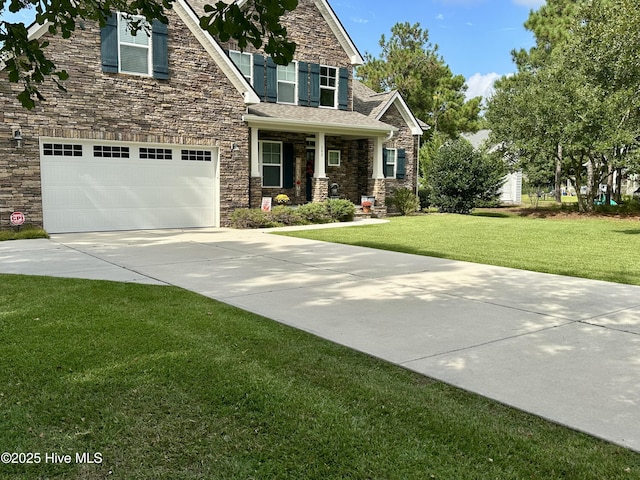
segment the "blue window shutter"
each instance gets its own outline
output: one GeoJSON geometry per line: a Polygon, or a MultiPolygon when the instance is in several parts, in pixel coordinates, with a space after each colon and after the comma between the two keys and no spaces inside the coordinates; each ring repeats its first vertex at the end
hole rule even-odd
{"type": "Polygon", "coordinates": [[[253,72],[254,76],[254,88],[259,98],[264,99],[265,95],[265,60],[263,56],[259,54],[254,54],[253,57],[254,68],[253,72]]]}
{"type": "Polygon", "coordinates": [[[117,14],[112,13],[105,26],[101,31],[101,46],[102,68],[103,72],[118,73],[118,43],[117,20],[117,14]]]}
{"type": "Polygon", "coordinates": [[[387,149],[383,149],[383,169],[385,178],[393,178],[393,165],[387,165],[388,151],[387,149]]]}
{"type": "Polygon", "coordinates": [[[406,173],[406,166],[405,168],[406,160],[406,153],[405,149],[398,149],[397,152],[396,179],[405,179],[406,173]]]}
{"type": "Polygon", "coordinates": [[[159,79],[169,79],[168,43],[168,26],[155,19],[152,24],[152,50],[153,72],[153,77],[159,79]]]}
{"type": "Polygon", "coordinates": [[[310,105],[313,107],[318,107],[320,103],[320,64],[310,64],[310,105]]]}
{"type": "Polygon", "coordinates": [[[338,96],[338,106],[340,110],[347,110],[348,106],[348,80],[349,76],[347,68],[340,68],[339,71],[338,96]]]}
{"type": "Polygon", "coordinates": [[[306,62],[298,62],[298,89],[299,105],[308,106],[309,104],[309,64],[306,62]]]}
{"type": "Polygon", "coordinates": [[[267,101],[273,103],[277,103],[277,67],[275,63],[271,57],[267,57],[266,83],[267,87],[266,93],[267,101]]]}
{"type": "Polygon", "coordinates": [[[283,188],[294,188],[294,167],[295,163],[294,146],[292,143],[284,143],[283,148],[283,188]]]}

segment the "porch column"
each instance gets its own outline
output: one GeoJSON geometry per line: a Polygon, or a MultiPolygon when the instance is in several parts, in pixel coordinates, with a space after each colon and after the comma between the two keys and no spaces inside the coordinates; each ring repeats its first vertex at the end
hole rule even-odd
{"type": "Polygon", "coordinates": [[[373,168],[372,179],[384,179],[383,153],[383,139],[380,137],[374,137],[373,162],[373,168]]]}
{"type": "Polygon", "coordinates": [[[325,136],[324,132],[320,132],[316,134],[315,159],[314,178],[326,178],[325,157],[325,136]]]}
{"type": "Polygon", "coordinates": [[[251,177],[261,177],[260,170],[259,152],[259,148],[258,135],[259,131],[256,127],[251,128],[250,147],[251,169],[251,177]]]}

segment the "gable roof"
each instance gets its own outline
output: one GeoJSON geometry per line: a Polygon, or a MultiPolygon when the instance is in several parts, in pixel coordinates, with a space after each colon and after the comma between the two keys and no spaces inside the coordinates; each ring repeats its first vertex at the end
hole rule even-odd
{"type": "Polygon", "coordinates": [[[354,102],[354,110],[373,118],[379,121],[393,104],[398,110],[409,127],[413,135],[422,135],[424,130],[429,129],[429,126],[419,120],[415,117],[398,91],[393,91],[378,93],[363,84],[354,78],[353,82],[354,102]]]}
{"type": "MultiPolygon", "coordinates": [[[[364,61],[361,55],[327,0],[312,0],[322,15],[330,29],[349,58],[352,65],[362,65],[364,61]]],[[[218,0],[187,0],[197,15],[201,16],[205,15],[204,6],[213,3],[218,0]]],[[[226,4],[236,3],[242,8],[247,0],[221,0],[226,4]]]]}

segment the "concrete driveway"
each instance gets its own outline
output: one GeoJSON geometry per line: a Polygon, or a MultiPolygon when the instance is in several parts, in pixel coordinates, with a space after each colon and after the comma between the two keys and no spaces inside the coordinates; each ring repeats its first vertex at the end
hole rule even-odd
{"type": "Polygon", "coordinates": [[[640,444],[640,287],[550,275],[497,267],[270,235],[263,232],[220,229],[198,229],[54,235],[51,240],[29,240],[0,243],[0,272],[61,276],[176,285],[248,310],[499,401],[638,451],[640,444]]]}

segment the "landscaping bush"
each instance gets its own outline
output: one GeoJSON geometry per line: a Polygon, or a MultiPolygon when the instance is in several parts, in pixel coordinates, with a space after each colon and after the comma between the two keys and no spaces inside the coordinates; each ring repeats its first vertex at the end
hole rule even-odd
{"type": "Polygon", "coordinates": [[[314,202],[301,205],[296,209],[301,218],[312,224],[316,224],[329,223],[333,221],[332,217],[329,214],[326,203],[320,203],[314,202]]]}
{"type": "Polygon", "coordinates": [[[309,223],[298,213],[298,209],[294,209],[283,205],[279,205],[274,207],[271,212],[268,212],[271,219],[276,223],[288,226],[289,225],[304,225],[309,223]]]}
{"type": "Polygon", "coordinates": [[[395,207],[402,216],[415,213],[420,207],[420,202],[417,196],[408,188],[401,188],[394,191],[392,195],[388,201],[390,205],[395,207]]]}
{"type": "Polygon", "coordinates": [[[244,208],[235,210],[231,216],[231,226],[238,229],[267,228],[298,225],[329,223],[336,221],[344,222],[353,220],[355,213],[355,206],[349,200],[328,200],[322,203],[310,203],[293,208],[283,205],[275,206],[269,213],[258,208],[250,209],[244,208]]]}
{"type": "Polygon", "coordinates": [[[418,191],[418,195],[420,204],[420,210],[424,210],[428,209],[431,205],[431,201],[432,191],[430,187],[421,186],[418,191]]]}
{"type": "Polygon", "coordinates": [[[463,139],[457,139],[442,146],[428,166],[427,177],[433,190],[433,204],[437,206],[441,212],[468,214],[481,201],[485,202],[490,201],[498,196],[500,188],[504,182],[503,178],[506,173],[506,166],[501,159],[475,150],[469,142],[463,139]]]}
{"type": "Polygon", "coordinates": [[[284,226],[284,224],[276,222],[270,212],[266,212],[258,208],[251,209],[247,208],[242,208],[234,211],[231,216],[231,224],[233,228],[244,229],[277,227],[284,226]]]}
{"type": "Polygon", "coordinates": [[[355,205],[351,201],[342,199],[330,199],[325,202],[328,213],[333,220],[341,222],[352,221],[355,215],[355,205]]]}

